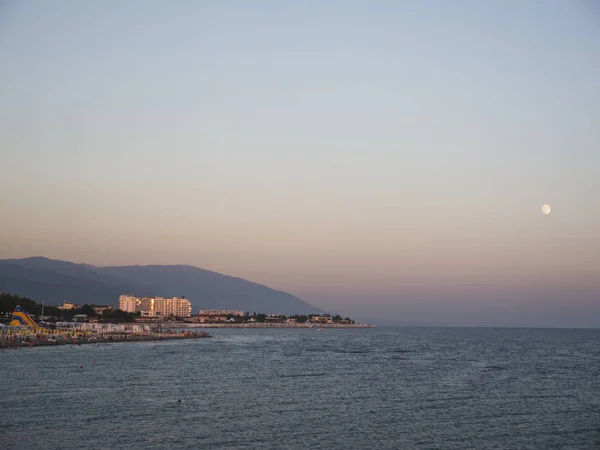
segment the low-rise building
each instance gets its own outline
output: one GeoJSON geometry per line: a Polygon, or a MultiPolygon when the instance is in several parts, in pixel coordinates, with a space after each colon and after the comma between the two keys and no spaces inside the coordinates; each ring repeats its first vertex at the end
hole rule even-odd
{"type": "Polygon", "coordinates": [[[325,324],[329,324],[333,323],[333,321],[332,317],[328,315],[323,315],[325,316],[312,316],[312,320],[311,318],[312,323],[325,324]]]}
{"type": "Polygon", "coordinates": [[[228,310],[212,309],[208,309],[206,310],[200,310],[199,312],[199,316],[244,316],[244,311],[238,310],[228,310]]]}
{"type": "Polygon", "coordinates": [[[196,320],[200,323],[217,323],[226,322],[227,320],[227,316],[225,315],[198,315],[196,320]]]}
{"type": "Polygon", "coordinates": [[[244,317],[244,311],[238,310],[230,310],[210,309],[205,310],[200,310],[198,315],[196,316],[196,320],[200,323],[217,323],[226,322],[229,318],[240,317],[244,317]]]}
{"type": "Polygon", "coordinates": [[[109,310],[109,311],[113,309],[113,306],[111,305],[92,305],[92,307],[94,310],[96,314],[102,314],[104,311],[109,310]]]}
{"type": "Polygon", "coordinates": [[[137,317],[133,320],[137,323],[158,323],[163,321],[161,320],[163,320],[161,316],[140,316],[142,317],[137,317]]]}
{"type": "Polygon", "coordinates": [[[265,322],[269,323],[273,323],[284,322],[283,318],[281,316],[273,314],[272,314],[265,316],[265,322]]]}
{"type": "Polygon", "coordinates": [[[59,307],[60,309],[65,310],[77,309],[82,308],[82,305],[80,305],[65,301],[63,301],[63,303],[62,307],[59,307]]]}

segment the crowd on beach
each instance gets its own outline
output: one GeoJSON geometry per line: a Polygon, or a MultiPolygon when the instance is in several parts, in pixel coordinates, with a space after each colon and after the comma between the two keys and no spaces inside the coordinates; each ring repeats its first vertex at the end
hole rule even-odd
{"type": "Polygon", "coordinates": [[[11,327],[11,329],[3,330],[0,335],[0,347],[4,348],[9,347],[16,347],[40,345],[61,344],[68,344],[77,343],[81,341],[86,341],[90,338],[89,333],[83,333],[75,330],[61,331],[51,330],[53,331],[45,331],[36,330],[25,327],[11,327]]]}
{"type": "Polygon", "coordinates": [[[47,345],[81,344],[111,342],[136,341],[161,340],[166,339],[185,339],[210,337],[206,332],[179,331],[181,332],[167,330],[159,333],[154,332],[134,333],[95,333],[87,331],[73,330],[48,330],[34,329],[26,327],[11,327],[7,329],[0,330],[0,348],[29,347],[47,345]]]}

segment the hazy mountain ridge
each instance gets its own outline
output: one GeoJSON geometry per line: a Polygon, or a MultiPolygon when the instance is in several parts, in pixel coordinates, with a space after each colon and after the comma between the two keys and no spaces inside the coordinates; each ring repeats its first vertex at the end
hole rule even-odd
{"type": "Polygon", "coordinates": [[[118,304],[118,296],[125,293],[143,296],[147,295],[184,296],[192,302],[193,311],[203,308],[216,308],[239,309],[252,312],[280,313],[284,314],[322,312],[321,310],[288,293],[275,290],[263,285],[240,278],[229,276],[187,265],[112,266],[106,267],[99,267],[39,257],[0,260],[0,291],[15,293],[39,301],[44,300],[47,304],[60,305],[64,300],[76,303],[118,304]]]}

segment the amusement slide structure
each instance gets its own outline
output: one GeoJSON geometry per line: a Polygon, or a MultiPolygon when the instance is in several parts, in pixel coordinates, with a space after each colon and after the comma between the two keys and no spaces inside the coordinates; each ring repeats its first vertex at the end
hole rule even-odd
{"type": "Polygon", "coordinates": [[[11,322],[10,322],[9,326],[27,326],[37,328],[41,328],[31,317],[27,312],[23,310],[17,305],[13,313],[11,322]]]}

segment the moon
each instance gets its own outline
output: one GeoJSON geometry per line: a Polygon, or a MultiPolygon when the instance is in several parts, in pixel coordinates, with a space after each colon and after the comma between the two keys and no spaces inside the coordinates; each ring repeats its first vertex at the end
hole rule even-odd
{"type": "Polygon", "coordinates": [[[541,211],[544,215],[548,215],[551,213],[552,209],[550,205],[546,204],[545,204],[541,207],[541,211]]]}

